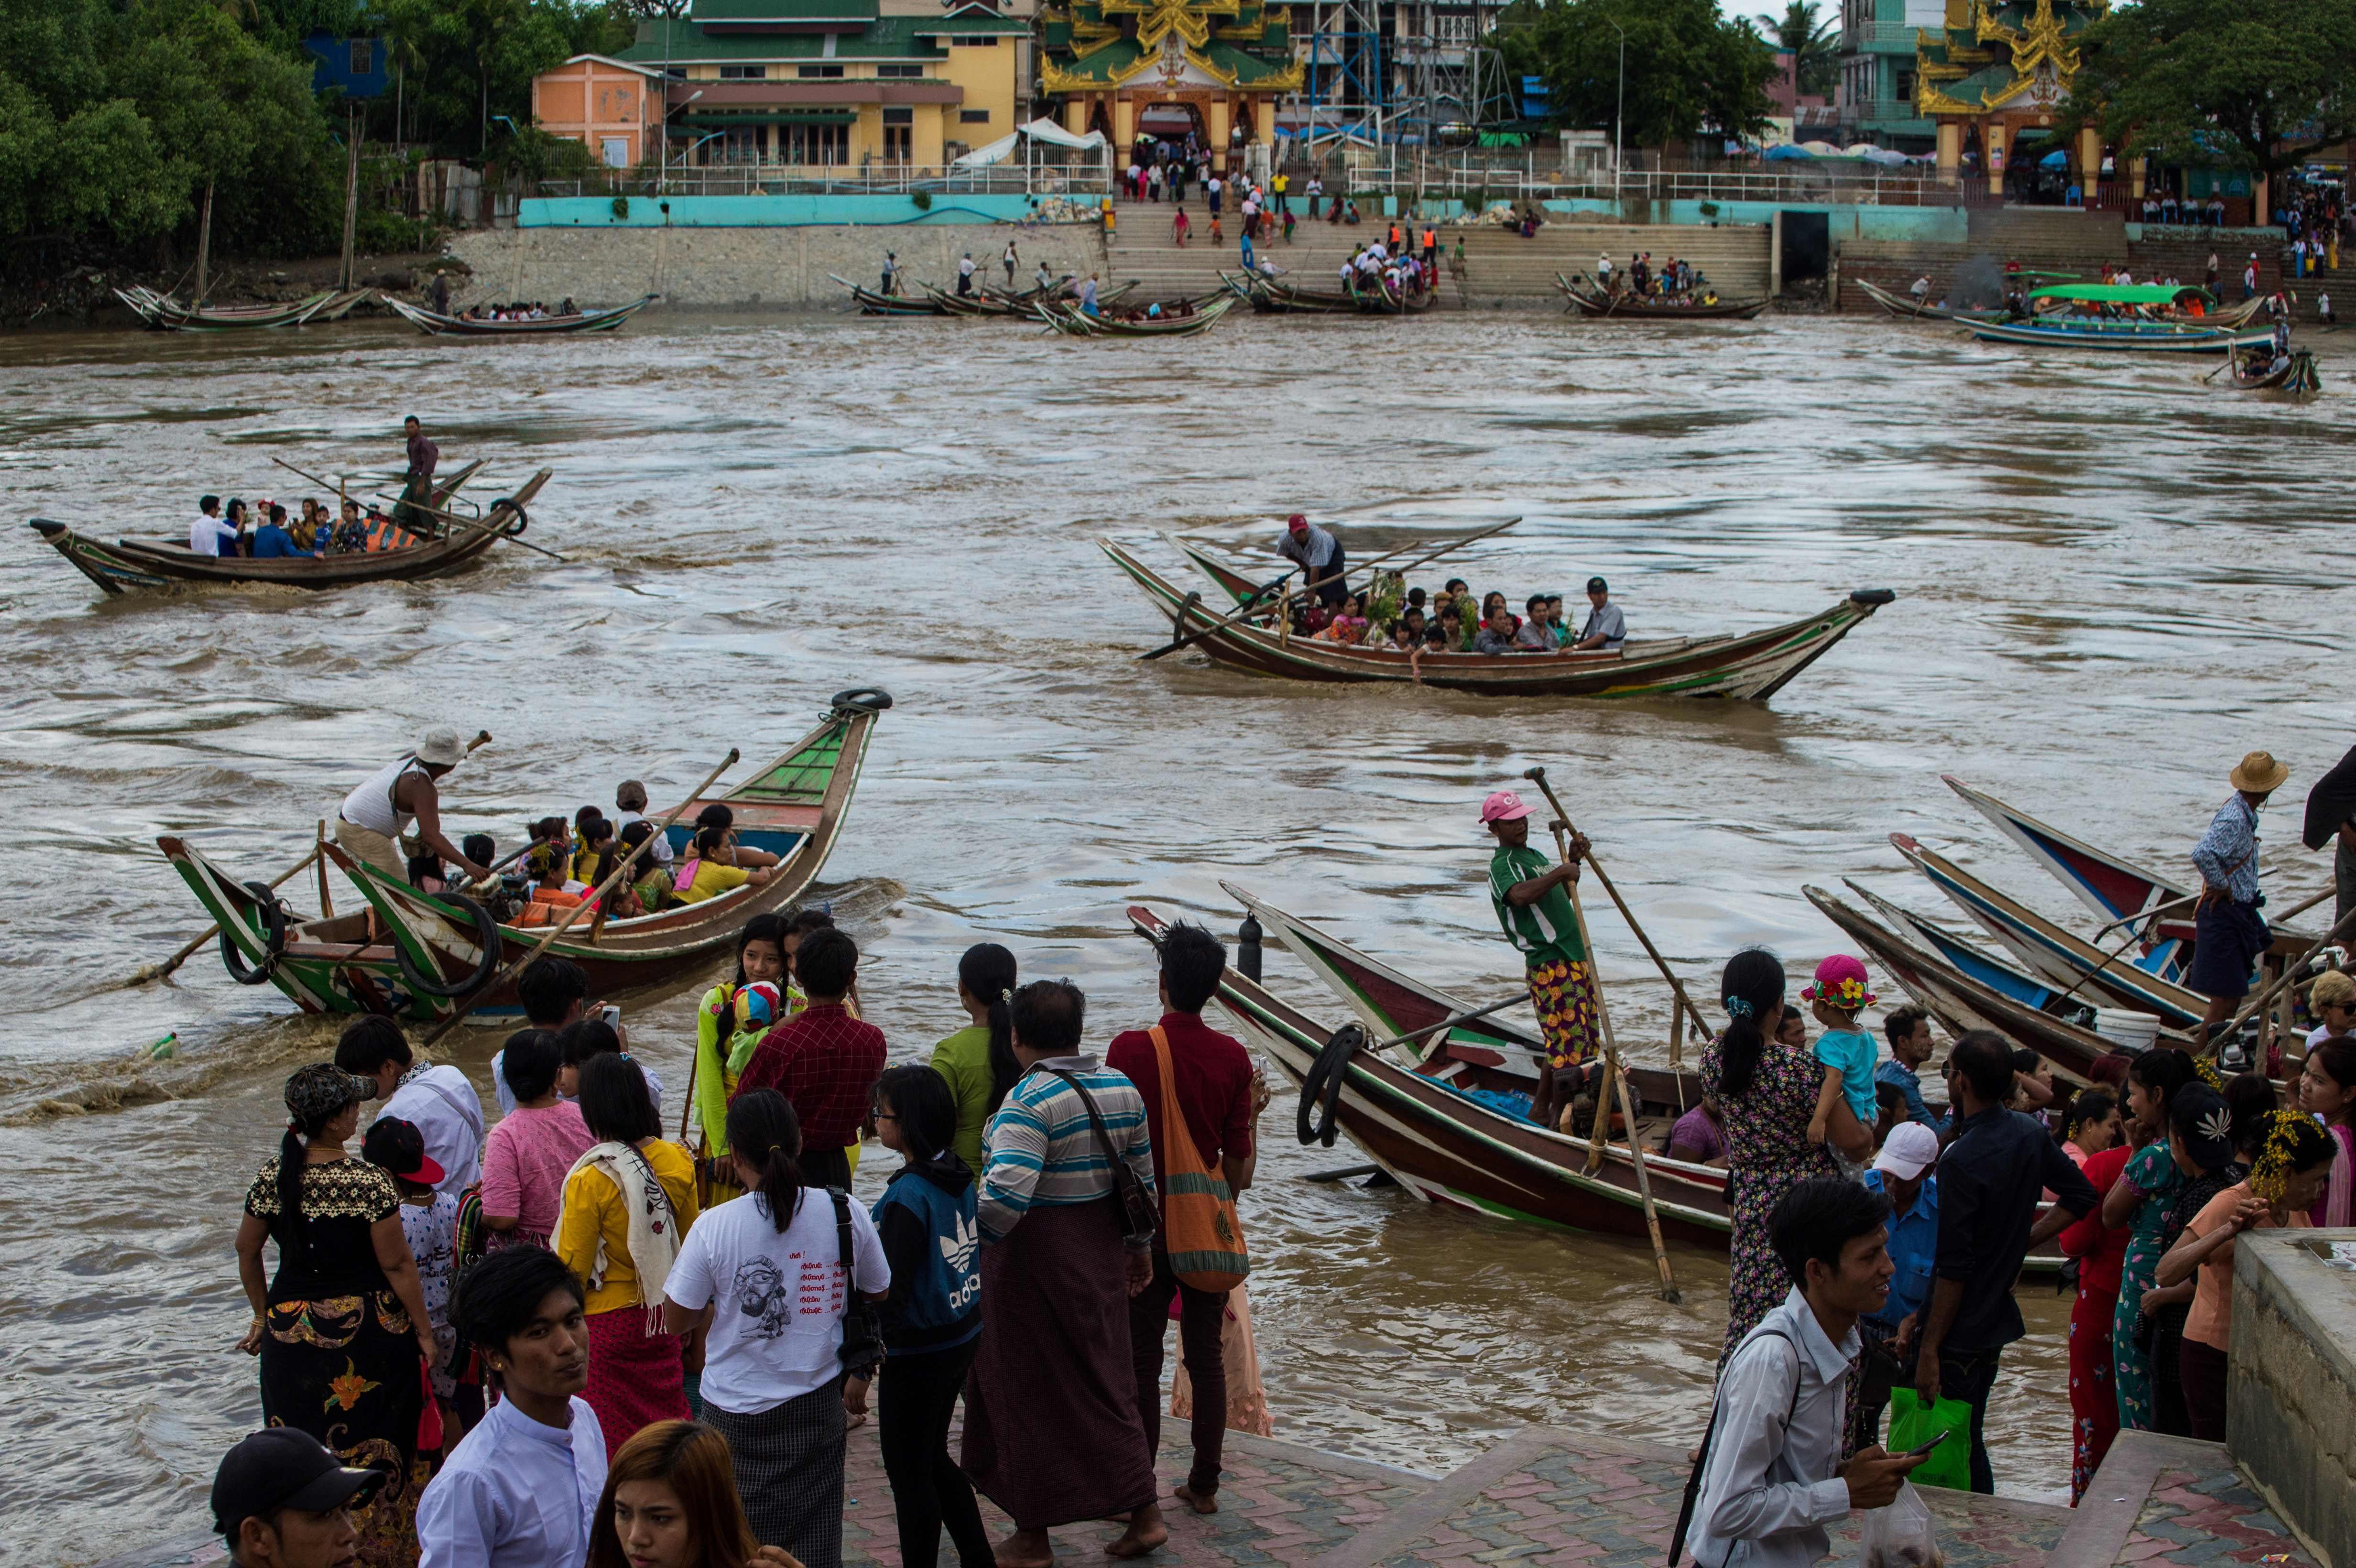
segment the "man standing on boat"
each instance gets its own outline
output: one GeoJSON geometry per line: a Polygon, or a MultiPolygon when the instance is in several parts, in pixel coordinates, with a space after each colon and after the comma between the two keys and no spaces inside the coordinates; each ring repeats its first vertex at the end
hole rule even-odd
{"type": "Polygon", "coordinates": [[[1346,556],[1343,545],[1331,531],[1311,525],[1302,514],[1293,514],[1288,518],[1287,530],[1278,544],[1279,554],[1294,562],[1303,573],[1305,591],[1331,606],[1345,601],[1346,556]]]}
{"type": "Polygon", "coordinates": [[[401,505],[396,510],[396,517],[403,526],[417,531],[432,532],[431,516],[414,509],[418,506],[431,506],[434,496],[434,476],[440,456],[438,445],[424,435],[418,417],[412,414],[404,420],[407,465],[401,505]]]}
{"type": "Polygon", "coordinates": [[[2197,1039],[2201,1048],[2208,1044],[2211,1029],[2228,1019],[2247,992],[2255,961],[2271,943],[2271,933],[2262,914],[2257,860],[2256,812],[2288,776],[2288,768],[2265,751],[2249,752],[2228,776],[2236,794],[2218,809],[2207,831],[2190,856],[2202,880],[2195,912],[2196,942],[2188,987],[2210,998],[2197,1039]]]}
{"type": "Polygon", "coordinates": [[[1590,846],[1583,836],[1572,834],[1567,859],[1556,865],[1528,843],[1530,808],[1512,791],[1497,791],[1485,797],[1480,817],[1498,844],[1490,864],[1489,889],[1500,926],[1522,955],[1545,1048],[1531,1114],[1536,1123],[1553,1130],[1585,1081],[1584,1062],[1596,1050],[1599,1010],[1594,973],[1567,887],[1579,880],[1579,861],[1590,846]]]}
{"type": "Polygon", "coordinates": [[[413,827],[423,848],[458,867],[471,882],[488,878],[489,868],[477,864],[444,835],[439,818],[437,781],[465,759],[468,749],[455,730],[436,729],[422,738],[414,751],[388,764],[350,792],[339,807],[335,841],[356,859],[369,864],[399,883],[406,880],[405,859],[399,841],[413,827]]]}

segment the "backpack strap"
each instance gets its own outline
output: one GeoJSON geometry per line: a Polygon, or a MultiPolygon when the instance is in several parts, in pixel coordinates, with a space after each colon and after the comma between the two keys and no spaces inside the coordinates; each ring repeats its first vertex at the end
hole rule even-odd
{"type": "MultiPolygon", "coordinates": [[[[1685,1549],[1722,1407],[1714,1396],[1710,1421],[1684,1489],[1680,1510],[1672,1534],[1667,1560],[1667,1568],[1676,1568],[1685,1549]]],[[[1790,1336],[1780,1330],[1764,1327],[1756,1329],[1737,1347],[1736,1355],[1757,1339],[1770,1338],[1782,1339],[1793,1347],[1796,1359],[1799,1348],[1790,1336]]],[[[1783,1421],[1785,1433],[1795,1417],[1801,1379],[1796,1366],[1791,1403],[1783,1421]]],[[[1733,1357],[1728,1358],[1730,1370],[1733,1357]]]]}

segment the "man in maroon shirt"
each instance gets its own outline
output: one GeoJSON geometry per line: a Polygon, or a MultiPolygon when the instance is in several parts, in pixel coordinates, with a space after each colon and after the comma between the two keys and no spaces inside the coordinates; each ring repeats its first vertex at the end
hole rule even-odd
{"type": "MultiPolygon", "coordinates": [[[[1162,944],[1160,991],[1165,1012],[1157,1027],[1168,1042],[1182,1127],[1165,1126],[1159,1054],[1151,1030],[1116,1035],[1106,1052],[1105,1066],[1131,1079],[1142,1095],[1151,1135],[1157,1191],[1165,1190],[1164,1155],[1175,1136],[1188,1136],[1205,1166],[1218,1171],[1237,1195],[1250,1184],[1257,1160],[1253,1127],[1266,1091],[1241,1043],[1205,1026],[1201,1011],[1215,992],[1226,964],[1223,944],[1202,926],[1181,923],[1171,929],[1162,944]]],[[[1180,1303],[1181,1357],[1193,1382],[1192,1458],[1189,1478],[1174,1494],[1199,1513],[1215,1512],[1227,1407],[1226,1381],[1221,1344],[1227,1294],[1199,1291],[1175,1278],[1162,1239],[1158,1234],[1152,1250],[1152,1280],[1130,1300],[1131,1349],[1140,1414],[1150,1450],[1158,1455],[1164,1340],[1173,1295],[1180,1303]]]]}
{"type": "Polygon", "coordinates": [[[771,1029],[761,1040],[740,1077],[736,1095],[762,1087],[778,1089],[792,1104],[800,1122],[803,1145],[798,1165],[809,1183],[849,1189],[851,1179],[847,1150],[860,1142],[862,1125],[871,1108],[871,1094],[886,1061],[885,1038],[880,1029],[851,1017],[843,1004],[854,979],[858,955],[852,938],[834,928],[811,931],[798,945],[794,965],[809,1005],[771,1029]]]}

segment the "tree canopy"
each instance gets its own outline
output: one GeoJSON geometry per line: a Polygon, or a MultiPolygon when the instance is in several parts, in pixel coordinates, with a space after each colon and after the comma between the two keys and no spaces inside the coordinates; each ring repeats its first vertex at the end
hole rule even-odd
{"type": "Polygon", "coordinates": [[[2356,0],[2143,0],[2114,8],[2081,36],[2082,69],[2072,83],[2074,118],[2129,152],[2186,164],[2245,167],[2270,176],[2293,166],[2318,150],[2356,137],[2356,0]]]}
{"type": "Polygon", "coordinates": [[[1509,72],[1542,78],[1548,91],[1551,119],[1567,127],[1611,129],[1619,112],[1622,32],[1625,37],[1624,139],[1629,145],[1655,145],[1697,137],[1707,126],[1729,135],[1756,133],[1771,107],[1764,89],[1774,69],[1773,48],[1748,26],[1721,17],[1715,0],[1515,0],[1499,16],[1496,37],[1509,72]]]}
{"type": "Polygon", "coordinates": [[[1821,16],[1819,0],[1789,0],[1783,14],[1768,30],[1778,49],[1794,55],[1796,86],[1800,94],[1830,97],[1837,84],[1839,69],[1839,44],[1836,16],[1821,16]]]}

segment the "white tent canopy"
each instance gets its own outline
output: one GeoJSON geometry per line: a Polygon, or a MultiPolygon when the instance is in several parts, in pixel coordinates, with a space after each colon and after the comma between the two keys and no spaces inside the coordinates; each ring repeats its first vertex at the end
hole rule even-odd
{"type": "Polygon", "coordinates": [[[1076,136],[1051,119],[1040,118],[1023,125],[1009,135],[973,150],[953,161],[953,167],[985,167],[1004,162],[1014,155],[1020,143],[1026,138],[1040,144],[1076,150],[1094,150],[1107,145],[1107,138],[1098,131],[1076,136]]]}

